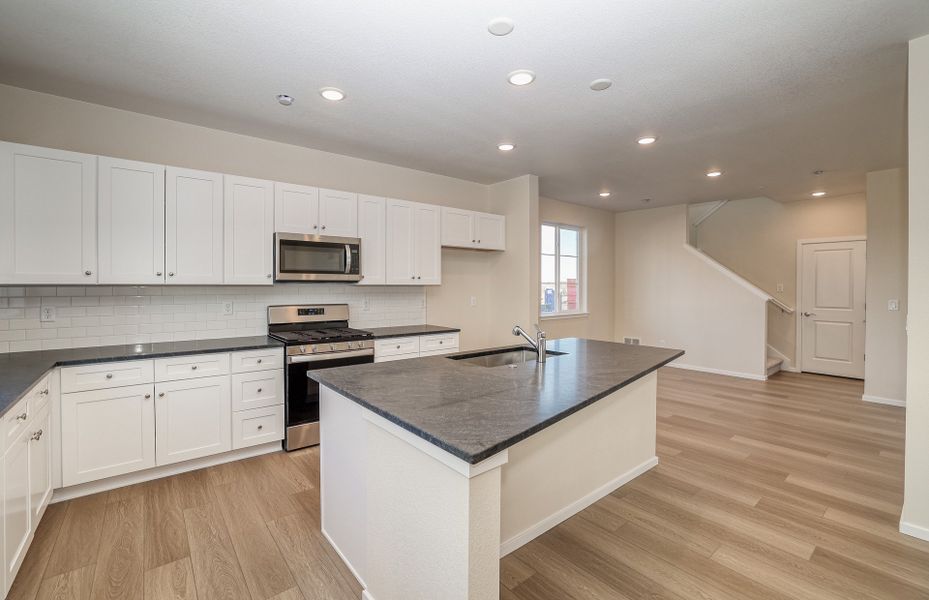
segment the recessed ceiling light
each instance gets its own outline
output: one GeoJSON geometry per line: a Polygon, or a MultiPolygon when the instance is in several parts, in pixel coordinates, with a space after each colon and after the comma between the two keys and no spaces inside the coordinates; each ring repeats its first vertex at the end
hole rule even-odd
{"type": "Polygon", "coordinates": [[[814,197],[821,197],[826,195],[826,192],[824,191],[816,191],[818,192],[813,192],[811,195],[814,197]]]}
{"type": "Polygon", "coordinates": [[[602,91],[608,89],[613,83],[611,79],[603,78],[592,80],[589,86],[591,90],[598,91],[602,91]]]}
{"type": "Polygon", "coordinates": [[[511,150],[515,149],[515,143],[510,143],[506,142],[508,143],[501,143],[497,145],[498,150],[506,152],[513,151],[511,150]]]}
{"type": "Polygon", "coordinates": [[[637,143],[641,145],[649,145],[653,144],[657,141],[657,137],[653,136],[644,136],[637,139],[637,143]]]}
{"type": "Polygon", "coordinates": [[[608,191],[603,191],[599,193],[599,196],[605,198],[610,196],[612,192],[608,191]]]}
{"type": "Polygon", "coordinates": [[[528,85],[534,81],[536,75],[530,70],[517,70],[512,72],[508,76],[508,81],[512,84],[518,86],[528,85]]]}
{"type": "Polygon", "coordinates": [[[320,89],[319,94],[325,99],[331,101],[342,101],[345,97],[345,93],[341,90],[337,88],[331,87],[325,87],[320,89]]]}
{"type": "Polygon", "coordinates": [[[284,94],[280,94],[275,97],[279,103],[284,106],[288,106],[292,105],[295,99],[291,96],[284,94]]]}
{"type": "Polygon", "coordinates": [[[706,176],[712,178],[720,177],[723,173],[722,171],[718,170],[713,170],[706,173],[706,176]]]}
{"type": "Polygon", "coordinates": [[[515,27],[515,23],[512,19],[505,17],[499,17],[491,20],[487,29],[492,35],[499,36],[503,36],[507,35],[513,31],[515,27]]]}

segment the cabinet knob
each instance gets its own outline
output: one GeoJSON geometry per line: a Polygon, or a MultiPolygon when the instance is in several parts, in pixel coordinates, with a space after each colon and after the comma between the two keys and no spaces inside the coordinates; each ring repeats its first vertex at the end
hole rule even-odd
{"type": "Polygon", "coordinates": [[[481,243],[481,240],[479,239],[478,238],[477,243],[481,243]]]}
{"type": "Polygon", "coordinates": [[[411,280],[415,280],[415,275],[413,276],[411,276],[411,280]]]}
{"type": "Polygon", "coordinates": [[[257,428],[259,431],[263,429],[263,425],[258,425],[257,428]]]}
{"type": "Polygon", "coordinates": [[[396,349],[400,349],[401,347],[402,346],[398,345],[397,344],[396,349]]]}
{"type": "Polygon", "coordinates": [[[37,430],[39,431],[34,432],[34,433],[31,437],[31,439],[35,441],[39,441],[41,438],[44,432],[42,429],[37,430]]]}
{"type": "Polygon", "coordinates": [[[197,370],[198,368],[198,366],[196,365],[192,365],[191,368],[193,370],[197,370]]]}
{"type": "Polygon", "coordinates": [[[156,272],[156,276],[162,276],[162,272],[160,271],[158,272],[156,272]]]}
{"type": "Polygon", "coordinates": [[[257,388],[257,393],[261,393],[262,392],[262,388],[257,388]]]}
{"type": "Polygon", "coordinates": [[[313,225],[313,229],[318,229],[318,225],[313,225]]]}
{"type": "Polygon", "coordinates": [[[327,229],[326,228],[326,226],[324,225],[320,228],[323,230],[327,229]]]}
{"type": "Polygon", "coordinates": [[[151,398],[151,394],[145,394],[144,396],[144,400],[145,398],[146,400],[151,398]]]}
{"type": "Polygon", "coordinates": [[[417,278],[418,280],[421,279],[421,276],[417,276],[416,280],[417,278]]]}
{"type": "Polygon", "coordinates": [[[107,380],[109,380],[113,378],[113,374],[111,373],[107,373],[105,376],[107,380]]]}
{"type": "Polygon", "coordinates": [[[165,393],[163,392],[159,393],[158,396],[159,398],[163,398],[165,395],[165,393]]]}
{"type": "Polygon", "coordinates": [[[258,363],[256,364],[260,364],[262,363],[262,359],[258,358],[256,362],[258,363]]]}
{"type": "Polygon", "coordinates": [[[272,273],[271,275],[270,273],[266,275],[266,278],[270,278],[268,279],[272,278],[272,273]]]}
{"type": "Polygon", "coordinates": [[[28,414],[24,412],[16,417],[16,420],[19,421],[26,421],[28,418],[28,414]]]}
{"type": "Polygon", "coordinates": [[[84,276],[90,276],[92,275],[92,271],[90,270],[85,270],[84,274],[86,275],[84,276]]]}
{"type": "Polygon", "coordinates": [[[439,342],[440,346],[441,345],[445,342],[441,340],[439,342]]]}
{"type": "Polygon", "coordinates": [[[49,389],[47,388],[41,391],[42,396],[43,395],[48,395],[49,393],[49,389]]]}
{"type": "Polygon", "coordinates": [[[170,277],[172,277],[176,274],[173,272],[169,272],[168,275],[170,277]]]}

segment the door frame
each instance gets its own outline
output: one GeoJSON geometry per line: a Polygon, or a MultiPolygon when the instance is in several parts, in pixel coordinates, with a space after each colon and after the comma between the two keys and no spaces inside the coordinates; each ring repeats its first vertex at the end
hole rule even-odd
{"type": "MultiPolygon", "coordinates": [[[[803,372],[802,335],[801,321],[802,311],[802,288],[803,274],[802,270],[803,250],[803,245],[826,243],[867,241],[867,235],[844,236],[798,239],[796,249],[796,275],[795,320],[795,367],[799,372],[803,372]]],[[[867,263],[865,263],[865,290],[867,283],[867,263]]]]}

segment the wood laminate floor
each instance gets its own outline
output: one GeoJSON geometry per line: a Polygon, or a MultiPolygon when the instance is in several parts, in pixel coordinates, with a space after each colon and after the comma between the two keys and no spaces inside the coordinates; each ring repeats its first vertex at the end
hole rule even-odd
{"type": "MultiPolygon", "coordinates": [[[[812,375],[778,374],[765,383],[664,368],[659,377],[658,432],[660,466],[501,560],[501,597],[505,600],[693,599],[747,600],[824,599],[929,599],[929,544],[896,532],[902,498],[904,409],[861,403],[861,382],[812,375]]],[[[276,453],[50,506],[9,597],[16,600],[37,598],[230,599],[359,599],[360,588],[319,532],[318,450],[276,453]]]]}

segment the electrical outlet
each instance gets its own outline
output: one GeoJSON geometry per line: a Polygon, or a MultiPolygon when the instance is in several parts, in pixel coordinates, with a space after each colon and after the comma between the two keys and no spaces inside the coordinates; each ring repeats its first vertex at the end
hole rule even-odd
{"type": "Polygon", "coordinates": [[[640,343],[640,338],[634,337],[624,337],[624,342],[625,344],[634,345],[639,345],[640,343]]]}
{"type": "Polygon", "coordinates": [[[776,292],[781,293],[783,293],[785,289],[783,283],[777,283],[776,286],[776,292]]]}
{"type": "Polygon", "coordinates": [[[889,299],[887,305],[887,310],[890,311],[899,311],[899,300],[897,299],[889,299]]]}
{"type": "Polygon", "coordinates": [[[371,310],[371,302],[369,297],[365,296],[364,296],[362,300],[362,311],[367,312],[371,310]]]}
{"type": "Polygon", "coordinates": [[[42,306],[40,313],[40,322],[52,322],[56,321],[56,315],[57,311],[55,306],[42,306]]]}
{"type": "Polygon", "coordinates": [[[473,307],[477,306],[477,297],[475,296],[470,296],[469,302],[471,307],[473,307]]]}
{"type": "Polygon", "coordinates": [[[232,301],[224,301],[222,304],[222,310],[223,316],[232,316],[234,311],[234,306],[232,301]]]}

